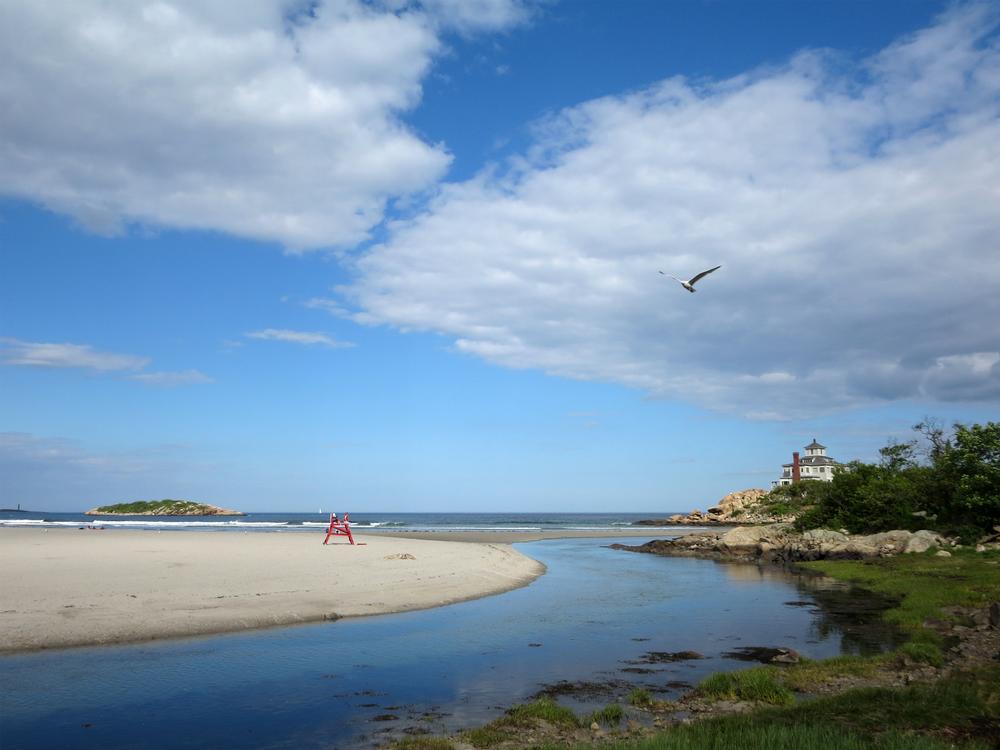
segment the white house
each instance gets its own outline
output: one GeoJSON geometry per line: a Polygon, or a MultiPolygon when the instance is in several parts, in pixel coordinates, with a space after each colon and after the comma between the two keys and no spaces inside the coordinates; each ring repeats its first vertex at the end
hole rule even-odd
{"type": "Polygon", "coordinates": [[[843,465],[826,455],[826,447],[818,443],[814,438],[813,442],[805,447],[805,456],[801,458],[798,452],[793,452],[793,462],[782,466],[782,475],[777,479],[772,481],[772,486],[789,485],[801,480],[832,481],[835,470],[843,465]]]}

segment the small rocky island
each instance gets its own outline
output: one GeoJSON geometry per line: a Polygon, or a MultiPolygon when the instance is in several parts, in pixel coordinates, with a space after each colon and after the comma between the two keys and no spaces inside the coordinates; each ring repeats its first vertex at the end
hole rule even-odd
{"type": "Polygon", "coordinates": [[[187,500],[164,499],[160,500],[139,501],[101,506],[86,511],[84,515],[97,515],[132,516],[136,515],[173,516],[244,516],[242,512],[187,500]]]}

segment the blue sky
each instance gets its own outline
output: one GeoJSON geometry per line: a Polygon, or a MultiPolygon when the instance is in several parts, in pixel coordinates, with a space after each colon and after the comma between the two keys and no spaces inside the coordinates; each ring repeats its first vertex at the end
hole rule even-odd
{"type": "Polygon", "coordinates": [[[870,459],[926,416],[962,422],[1000,420],[1000,210],[1000,7],[996,3],[888,2],[533,2],[517,0],[299,3],[257,0],[246,3],[0,3],[0,255],[0,505],[63,511],[140,498],[186,497],[245,510],[466,511],[670,511],[709,506],[728,491],[768,484],[791,454],[816,436],[838,460],[870,459]],[[722,263],[692,296],[657,271],[685,277],[722,263]]]}

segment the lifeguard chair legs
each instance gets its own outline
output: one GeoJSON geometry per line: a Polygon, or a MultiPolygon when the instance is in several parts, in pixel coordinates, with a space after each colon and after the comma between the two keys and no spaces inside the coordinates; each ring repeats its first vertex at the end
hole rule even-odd
{"type": "Polygon", "coordinates": [[[345,513],[342,521],[339,520],[336,513],[331,513],[330,518],[330,523],[323,544],[326,545],[332,536],[346,536],[352,545],[356,544],[350,529],[349,518],[349,514],[345,513]]]}

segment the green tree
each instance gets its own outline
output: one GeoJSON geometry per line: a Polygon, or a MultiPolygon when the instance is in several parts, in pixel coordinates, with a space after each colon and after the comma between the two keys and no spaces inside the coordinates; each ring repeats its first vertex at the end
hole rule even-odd
{"type": "Polygon", "coordinates": [[[984,425],[975,424],[969,427],[959,424],[955,425],[953,444],[943,453],[938,462],[941,473],[954,487],[953,502],[954,510],[976,524],[988,528],[1000,522],[1000,423],[991,422],[984,425]]]}
{"type": "Polygon", "coordinates": [[[891,443],[880,450],[880,463],[853,462],[820,492],[811,497],[815,504],[798,518],[797,524],[801,529],[823,526],[863,533],[931,525],[940,530],[957,534],[969,541],[1000,523],[1000,423],[964,425],[956,423],[950,435],[934,421],[928,419],[913,428],[925,439],[924,460],[918,459],[917,442],[891,443]]]}

